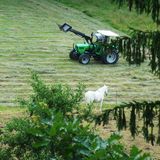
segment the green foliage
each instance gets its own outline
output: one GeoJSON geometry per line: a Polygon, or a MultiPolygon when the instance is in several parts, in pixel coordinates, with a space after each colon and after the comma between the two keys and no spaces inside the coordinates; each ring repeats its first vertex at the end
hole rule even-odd
{"type": "Polygon", "coordinates": [[[146,32],[138,30],[132,29],[131,37],[127,37],[121,38],[119,40],[119,48],[123,55],[129,63],[130,64],[136,64],[140,65],[144,60],[149,59],[150,63],[149,64],[153,73],[154,73],[160,77],[160,51],[159,53],[160,47],[160,31],[148,31],[146,32]]]}
{"type": "Polygon", "coordinates": [[[138,30],[131,28],[133,32],[131,33],[131,37],[128,37],[120,38],[119,43],[119,49],[123,54],[126,59],[129,63],[130,64],[136,64],[140,65],[147,58],[145,57],[149,57],[150,61],[150,64],[152,72],[159,76],[160,79],[160,51],[159,53],[160,47],[160,31],[158,30],[158,26],[160,23],[159,15],[160,8],[160,4],[159,0],[146,0],[142,1],[132,0],[112,0],[117,2],[121,7],[124,3],[128,2],[128,4],[130,11],[134,6],[138,14],[147,13],[149,16],[150,12],[153,20],[153,21],[157,23],[157,30],[155,31],[146,31],[138,30]]]}
{"type": "Polygon", "coordinates": [[[121,136],[117,134],[113,134],[109,139],[105,140],[93,132],[93,130],[87,122],[83,123],[86,119],[86,115],[89,115],[90,109],[86,111],[83,110],[84,113],[79,115],[79,108],[77,107],[82,97],[82,86],[78,86],[79,89],[73,90],[67,86],[58,85],[54,85],[50,87],[46,86],[38,77],[36,74],[33,74],[32,79],[32,85],[34,93],[28,101],[24,101],[20,103],[27,107],[28,111],[28,117],[15,119],[8,123],[5,128],[1,132],[0,138],[1,144],[0,157],[3,159],[36,160],[54,160],[103,160],[107,159],[114,160],[123,160],[134,159],[135,157],[139,160],[151,159],[149,155],[141,153],[136,147],[132,148],[130,155],[126,152],[123,145],[119,141],[121,136]],[[71,105],[68,103],[71,102],[71,105]]]}
{"type": "Polygon", "coordinates": [[[96,124],[100,124],[103,123],[103,125],[107,125],[109,122],[110,117],[109,119],[110,114],[114,115],[114,119],[115,118],[117,122],[118,130],[126,129],[126,127],[129,126],[130,131],[132,136],[134,137],[138,134],[139,130],[138,132],[139,121],[143,120],[143,124],[140,132],[142,132],[147,142],[151,142],[151,143],[153,146],[155,142],[156,143],[160,145],[159,136],[160,138],[160,101],[150,102],[145,101],[140,103],[135,101],[133,102],[127,103],[116,107],[113,109],[106,110],[103,114],[96,117],[96,124]],[[126,122],[126,116],[128,113],[130,109],[130,118],[129,123],[127,126],[126,122]],[[155,134],[153,129],[158,126],[158,134],[155,134]],[[158,121],[158,125],[157,123],[158,121]]]}
{"type": "Polygon", "coordinates": [[[31,109],[32,111],[32,106],[34,109],[34,106],[40,103],[43,103],[39,105],[43,105],[41,107],[46,104],[48,108],[53,108],[57,111],[59,111],[65,114],[69,112],[72,112],[79,103],[83,97],[82,98],[82,93],[84,89],[84,85],[80,84],[78,85],[76,90],[71,89],[70,87],[66,85],[62,86],[61,84],[56,84],[50,87],[46,86],[39,78],[37,74],[33,73],[32,76],[32,81],[31,83],[34,93],[30,101],[31,109]]]}
{"type": "Polygon", "coordinates": [[[140,150],[135,146],[133,146],[130,153],[130,158],[127,160],[133,160],[138,159],[136,160],[141,160],[145,159],[146,160],[150,159],[148,154],[145,154],[141,155],[142,151],[140,150]]]}
{"type": "MultiPolygon", "coordinates": [[[[136,64],[140,65],[147,58],[145,57],[149,57],[150,62],[149,64],[151,67],[152,72],[159,76],[160,79],[160,51],[159,53],[160,47],[160,31],[158,30],[158,26],[160,23],[159,15],[160,7],[160,1],[158,0],[146,0],[142,1],[132,0],[112,0],[119,3],[119,6],[121,6],[126,2],[128,2],[129,9],[131,10],[134,6],[137,12],[137,13],[141,14],[144,12],[148,14],[148,15],[151,14],[153,21],[156,22],[157,26],[157,31],[144,31],[138,30],[131,28],[133,32],[131,33],[131,37],[127,37],[121,38],[119,40],[119,48],[128,62],[130,63],[128,64],[136,64]]],[[[143,125],[142,129],[144,137],[146,141],[150,141],[152,145],[153,145],[156,139],[156,137],[154,133],[153,132],[154,125],[154,121],[153,121],[156,116],[158,117],[158,129],[157,144],[160,144],[160,112],[156,111],[160,109],[160,104],[159,100],[154,102],[144,102],[140,103],[136,102],[132,103],[132,102],[123,106],[119,106],[119,115],[117,119],[120,118],[122,108],[131,108],[130,123],[129,123],[131,134],[134,138],[137,132],[136,119],[136,109],[138,112],[142,111],[143,125]],[[149,131],[149,126],[150,128],[150,134],[149,131]]],[[[126,126],[126,124],[122,123],[122,126],[126,126]]],[[[121,118],[118,123],[119,125],[121,121],[121,118]]],[[[107,120],[106,125],[108,122],[107,120]]],[[[117,128],[120,129],[122,128],[117,128]]]]}

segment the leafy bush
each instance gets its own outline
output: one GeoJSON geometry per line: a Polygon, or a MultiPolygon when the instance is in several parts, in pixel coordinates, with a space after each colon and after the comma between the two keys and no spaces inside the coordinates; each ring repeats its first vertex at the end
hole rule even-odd
{"type": "Polygon", "coordinates": [[[130,159],[143,160],[151,159],[148,154],[142,154],[136,147],[132,147],[130,155],[126,153],[124,146],[119,142],[121,136],[117,134],[113,134],[109,139],[105,140],[100,137],[93,132],[92,127],[88,123],[84,123],[83,115],[87,115],[89,111],[82,110],[85,113],[79,114],[80,110],[78,103],[79,104],[83,96],[84,85],[78,85],[77,89],[73,90],[69,86],[58,84],[56,84],[50,87],[46,86],[38,77],[36,74],[33,74],[32,79],[32,85],[34,93],[28,101],[23,101],[20,103],[27,107],[28,115],[27,117],[14,119],[6,125],[4,129],[1,132],[0,138],[1,144],[0,157],[3,159],[36,160],[104,160],[108,159],[113,160],[126,160],[130,159]]]}
{"type": "Polygon", "coordinates": [[[28,104],[27,102],[27,108],[29,105],[29,110],[31,113],[32,115],[32,112],[37,112],[42,111],[42,109],[45,109],[45,105],[50,109],[54,109],[55,111],[59,111],[63,113],[65,115],[69,113],[69,112],[73,112],[73,110],[75,110],[81,100],[82,100],[83,96],[84,85],[80,84],[78,85],[76,90],[70,89],[72,88],[67,85],[55,84],[50,87],[46,86],[39,78],[37,74],[33,73],[32,76],[32,80],[31,84],[33,88],[34,93],[35,94],[31,96],[31,99],[28,104]],[[38,110],[39,108],[39,111],[38,110]]]}

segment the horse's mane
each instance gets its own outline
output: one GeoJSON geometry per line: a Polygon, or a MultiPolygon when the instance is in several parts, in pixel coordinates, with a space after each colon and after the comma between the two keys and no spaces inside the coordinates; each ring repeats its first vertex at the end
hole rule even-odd
{"type": "Polygon", "coordinates": [[[96,90],[99,92],[104,91],[106,91],[103,89],[108,87],[104,85],[104,86],[96,90]]]}

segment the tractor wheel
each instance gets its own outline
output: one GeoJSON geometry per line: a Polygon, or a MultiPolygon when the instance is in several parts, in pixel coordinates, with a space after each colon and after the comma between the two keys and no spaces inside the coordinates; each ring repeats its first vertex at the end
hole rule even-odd
{"type": "Polygon", "coordinates": [[[79,62],[83,64],[88,64],[90,61],[90,56],[86,54],[83,54],[79,56],[79,62]]]}
{"type": "Polygon", "coordinates": [[[118,61],[119,57],[118,53],[117,52],[113,50],[113,51],[106,54],[102,56],[102,59],[103,63],[108,64],[114,64],[118,61]]]}
{"type": "Polygon", "coordinates": [[[74,60],[78,60],[79,58],[79,56],[75,49],[72,49],[69,55],[70,59],[74,60]]]}

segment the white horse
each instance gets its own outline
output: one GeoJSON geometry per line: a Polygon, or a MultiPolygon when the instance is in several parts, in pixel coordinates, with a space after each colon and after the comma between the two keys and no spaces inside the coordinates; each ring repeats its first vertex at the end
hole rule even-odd
{"type": "Polygon", "coordinates": [[[85,94],[85,100],[87,104],[90,104],[94,102],[94,101],[99,102],[100,102],[100,111],[102,111],[102,106],[104,98],[105,93],[107,96],[108,92],[108,86],[104,85],[104,86],[95,91],[87,91],[85,94]]]}

